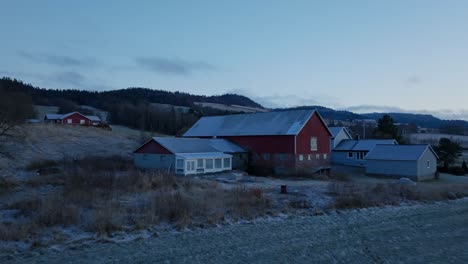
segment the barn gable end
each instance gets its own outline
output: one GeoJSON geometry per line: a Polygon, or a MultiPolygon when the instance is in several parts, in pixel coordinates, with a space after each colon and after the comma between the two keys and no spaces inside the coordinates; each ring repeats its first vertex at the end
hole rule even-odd
{"type": "Polygon", "coordinates": [[[152,139],[145,143],[136,150],[135,149],[134,153],[155,154],[165,154],[170,155],[174,153],[172,153],[157,142],[154,140],[152,139]]]}

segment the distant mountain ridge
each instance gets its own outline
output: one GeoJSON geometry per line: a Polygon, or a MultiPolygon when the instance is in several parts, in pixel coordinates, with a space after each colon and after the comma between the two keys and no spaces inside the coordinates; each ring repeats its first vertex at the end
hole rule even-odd
{"type": "Polygon", "coordinates": [[[292,109],[315,109],[320,112],[321,116],[326,119],[341,121],[350,121],[360,119],[371,119],[376,120],[380,119],[383,115],[387,114],[391,116],[396,123],[406,123],[410,124],[413,123],[419,126],[429,128],[439,128],[445,126],[461,126],[468,130],[468,122],[464,120],[443,120],[428,114],[395,113],[369,113],[359,114],[344,110],[335,110],[327,107],[312,105],[314,106],[301,106],[289,108],[281,108],[275,110],[282,111],[292,109]]]}
{"type": "MultiPolygon", "coordinates": [[[[264,107],[248,97],[236,94],[227,94],[211,96],[196,95],[180,92],[172,92],[161,90],[157,90],[146,88],[130,88],[108,91],[97,92],[97,91],[47,89],[35,87],[18,80],[5,77],[0,80],[0,90],[23,93],[30,95],[35,105],[52,106],[58,106],[62,108],[67,104],[86,105],[105,110],[115,110],[116,106],[124,106],[131,105],[137,107],[146,104],[157,103],[188,107],[198,109],[206,106],[200,106],[199,102],[232,106],[242,106],[247,108],[258,109],[263,112],[264,107]]],[[[336,110],[321,106],[314,105],[310,106],[301,106],[289,108],[270,109],[276,111],[282,111],[292,109],[317,109],[325,119],[341,121],[350,121],[358,119],[372,119],[377,120],[385,114],[389,114],[398,123],[413,123],[422,127],[435,128],[439,128],[443,126],[460,126],[468,130],[468,122],[463,120],[443,120],[428,114],[394,113],[373,113],[359,114],[344,110],[336,110]]],[[[203,115],[210,114],[231,114],[234,112],[227,110],[214,109],[213,113],[202,113],[203,115]]]]}
{"type": "Polygon", "coordinates": [[[398,113],[368,113],[360,115],[369,119],[379,119],[382,115],[387,114],[393,118],[395,122],[402,123],[413,123],[423,127],[432,128],[439,128],[442,126],[461,126],[468,130],[468,122],[464,120],[448,120],[440,119],[431,115],[427,114],[398,113]]]}

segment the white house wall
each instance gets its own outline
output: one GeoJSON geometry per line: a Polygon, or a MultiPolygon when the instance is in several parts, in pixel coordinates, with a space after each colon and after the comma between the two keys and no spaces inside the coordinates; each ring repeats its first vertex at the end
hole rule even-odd
{"type": "Polygon", "coordinates": [[[331,150],[332,150],[343,140],[347,139],[351,139],[346,132],[342,129],[334,139],[332,139],[331,150]]]}
{"type": "Polygon", "coordinates": [[[434,154],[433,154],[431,150],[427,149],[426,150],[418,161],[418,176],[419,180],[431,179],[434,178],[435,174],[437,170],[437,160],[434,154]],[[430,162],[429,167],[428,169],[427,162],[428,161],[430,162]]]}

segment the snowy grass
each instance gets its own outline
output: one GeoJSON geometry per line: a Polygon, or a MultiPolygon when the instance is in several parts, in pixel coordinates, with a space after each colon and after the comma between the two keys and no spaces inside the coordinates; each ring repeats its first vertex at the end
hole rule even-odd
{"type": "MultiPolygon", "coordinates": [[[[180,177],[165,173],[140,171],[133,168],[131,161],[116,155],[115,157],[90,157],[76,160],[66,159],[52,165],[58,168],[58,173],[49,175],[35,175],[25,184],[36,189],[48,188],[47,193],[32,192],[28,195],[19,197],[14,201],[9,202],[3,209],[16,211],[14,218],[0,222],[0,240],[30,240],[40,236],[47,228],[58,227],[77,227],[84,231],[93,232],[97,234],[110,234],[116,231],[131,231],[144,229],[160,224],[168,223],[178,229],[189,227],[202,227],[215,225],[228,219],[233,220],[252,219],[265,215],[271,208],[271,203],[264,195],[262,190],[257,188],[252,189],[241,185],[230,189],[222,188],[218,183],[211,181],[180,177]]],[[[42,168],[49,162],[39,162],[30,167],[42,168]]]]}
{"type": "Polygon", "coordinates": [[[446,200],[451,200],[461,198],[468,196],[468,185],[452,184],[454,185],[431,185],[423,184],[407,185],[396,183],[383,183],[373,184],[333,182],[329,184],[329,193],[335,198],[334,202],[329,206],[333,209],[362,208],[389,205],[399,205],[405,202],[426,202],[446,200]]]}

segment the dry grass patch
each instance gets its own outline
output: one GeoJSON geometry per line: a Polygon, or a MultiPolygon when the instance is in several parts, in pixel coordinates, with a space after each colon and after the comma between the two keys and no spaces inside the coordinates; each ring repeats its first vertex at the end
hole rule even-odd
{"type": "Polygon", "coordinates": [[[423,185],[407,185],[395,183],[379,184],[368,184],[346,183],[334,182],[329,184],[329,193],[335,198],[334,203],[330,206],[333,208],[362,208],[386,205],[398,205],[403,202],[414,201],[426,202],[460,198],[468,196],[468,186],[462,185],[447,185],[439,186],[435,185],[431,186],[423,185]]]}
{"type": "MultiPolygon", "coordinates": [[[[45,195],[31,195],[8,205],[8,209],[15,209],[19,211],[18,216],[29,220],[31,229],[37,229],[56,226],[78,226],[84,230],[104,234],[119,230],[131,230],[145,228],[162,223],[169,223],[178,228],[198,226],[214,225],[228,219],[250,219],[263,215],[271,206],[269,201],[264,195],[262,189],[250,189],[242,186],[232,189],[224,189],[216,182],[177,176],[165,173],[140,171],[133,168],[128,160],[115,157],[109,159],[105,158],[94,157],[81,160],[66,160],[59,162],[60,173],[46,176],[36,175],[35,185],[54,183],[55,187],[45,195]]],[[[0,233],[0,239],[7,240],[21,235],[14,236],[0,233]]]]}
{"type": "Polygon", "coordinates": [[[16,180],[11,177],[0,177],[0,193],[13,190],[15,188],[20,184],[16,180]]]}

